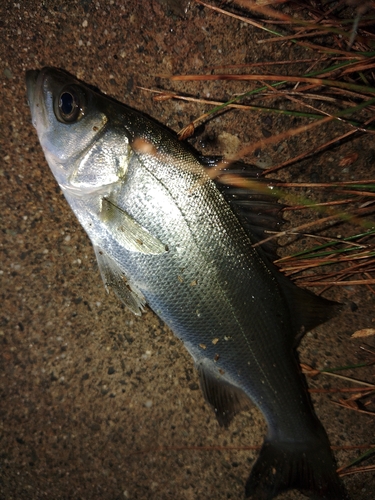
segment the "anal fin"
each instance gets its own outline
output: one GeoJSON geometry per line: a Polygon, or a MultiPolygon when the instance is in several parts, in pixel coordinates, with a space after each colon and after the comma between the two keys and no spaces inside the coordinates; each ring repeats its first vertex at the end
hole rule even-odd
{"type": "Polygon", "coordinates": [[[116,262],[103,250],[94,244],[94,248],[101,276],[107,291],[110,286],[117,296],[134,314],[139,315],[142,313],[146,304],[146,301],[143,295],[126,277],[116,262]]]}
{"type": "Polygon", "coordinates": [[[216,417],[220,426],[228,427],[234,416],[242,410],[249,408],[251,404],[250,400],[242,390],[229,383],[219,374],[214,372],[206,361],[207,360],[203,360],[196,364],[198,370],[201,388],[205,399],[208,403],[214,409],[216,417]]]}

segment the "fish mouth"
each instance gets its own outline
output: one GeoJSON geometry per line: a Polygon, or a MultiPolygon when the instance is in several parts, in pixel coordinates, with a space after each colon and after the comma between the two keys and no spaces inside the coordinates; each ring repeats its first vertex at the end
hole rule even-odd
{"type": "Polygon", "coordinates": [[[38,77],[40,73],[40,70],[28,70],[26,73],[26,79],[27,97],[29,105],[31,108],[33,105],[35,91],[37,84],[38,77]]]}
{"type": "Polygon", "coordinates": [[[47,126],[47,122],[45,116],[43,92],[44,86],[45,76],[45,72],[42,70],[27,70],[26,73],[26,82],[27,98],[31,113],[32,121],[34,127],[38,130],[41,126],[42,123],[45,128],[47,126]]]}

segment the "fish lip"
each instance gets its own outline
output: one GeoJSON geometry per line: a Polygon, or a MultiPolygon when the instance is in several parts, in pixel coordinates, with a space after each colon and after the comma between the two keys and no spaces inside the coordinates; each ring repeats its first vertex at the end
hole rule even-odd
{"type": "Polygon", "coordinates": [[[38,77],[40,72],[39,70],[29,69],[31,70],[26,71],[26,89],[27,101],[30,108],[32,110],[34,106],[35,98],[35,91],[37,84],[38,77]]]}
{"type": "Polygon", "coordinates": [[[27,98],[30,109],[33,110],[36,104],[38,103],[39,95],[42,91],[44,84],[45,76],[47,68],[44,68],[40,70],[26,70],[26,82],[27,98]]]}
{"type": "Polygon", "coordinates": [[[43,93],[45,77],[47,68],[44,68],[40,70],[30,70],[26,71],[26,82],[27,98],[29,106],[31,113],[32,123],[34,127],[38,130],[38,118],[45,124],[43,97],[43,93]]]}
{"type": "Polygon", "coordinates": [[[29,70],[27,71],[26,72],[26,81],[27,97],[29,105],[30,106],[32,106],[33,100],[33,95],[34,95],[38,77],[40,73],[40,70],[29,70]]]}

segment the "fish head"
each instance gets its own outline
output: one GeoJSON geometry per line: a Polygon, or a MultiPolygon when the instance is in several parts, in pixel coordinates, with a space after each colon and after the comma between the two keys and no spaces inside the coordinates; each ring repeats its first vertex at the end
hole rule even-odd
{"type": "Polygon", "coordinates": [[[70,195],[79,196],[92,193],[103,192],[123,178],[126,172],[130,151],[129,141],[121,133],[121,141],[117,140],[116,126],[109,127],[110,117],[108,110],[114,106],[104,95],[100,94],[62,70],[51,68],[44,68],[40,70],[29,70],[26,74],[27,95],[32,117],[32,121],[37,133],[47,161],[58,183],[65,193],[68,191],[70,195]]]}

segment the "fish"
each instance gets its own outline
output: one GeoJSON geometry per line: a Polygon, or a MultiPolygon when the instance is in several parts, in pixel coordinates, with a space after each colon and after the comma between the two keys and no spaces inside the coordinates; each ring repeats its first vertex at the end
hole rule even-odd
{"type": "Polygon", "coordinates": [[[26,72],[27,94],[32,120],[47,162],[66,199],[91,241],[106,289],[111,288],[123,303],[136,315],[142,315],[147,306],[169,326],[193,358],[204,397],[213,410],[220,425],[227,427],[237,413],[253,404],[261,410],[267,424],[267,430],[262,447],[245,485],[245,497],[260,500],[270,500],[285,490],[296,489],[319,500],[349,500],[349,495],[336,471],[336,462],[326,433],[315,413],[298,360],[297,346],[303,334],[337,313],[337,304],[299,288],[277,270],[272,261],[272,248],[255,244],[267,228],[280,224],[280,204],[267,183],[254,168],[241,164],[218,168],[219,159],[203,157],[169,130],[151,118],[109,97],[61,69],[48,67],[26,72]],[[226,175],[236,175],[255,183],[263,189],[248,189],[224,182],[226,175]]]}

